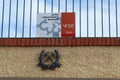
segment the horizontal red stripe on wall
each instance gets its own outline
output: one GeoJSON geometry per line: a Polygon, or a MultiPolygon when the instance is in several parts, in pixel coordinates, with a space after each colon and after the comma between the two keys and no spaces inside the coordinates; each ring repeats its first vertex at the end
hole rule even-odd
{"type": "Polygon", "coordinates": [[[19,46],[17,47],[30,47],[45,46],[120,46],[120,38],[0,38],[0,46],[8,46],[12,47],[11,46],[15,47],[19,46]]]}

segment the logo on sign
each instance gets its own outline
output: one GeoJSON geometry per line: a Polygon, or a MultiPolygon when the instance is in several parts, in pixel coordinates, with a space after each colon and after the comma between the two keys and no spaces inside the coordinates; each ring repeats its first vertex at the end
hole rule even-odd
{"type": "Polygon", "coordinates": [[[37,37],[62,37],[60,36],[65,37],[75,37],[75,13],[60,13],[62,14],[58,13],[41,13],[37,15],[37,27],[36,29],[37,33],[37,37]]]}
{"type": "Polygon", "coordinates": [[[37,15],[37,37],[61,37],[61,21],[60,14],[58,13],[41,13],[37,15]]]}
{"type": "Polygon", "coordinates": [[[74,24],[63,24],[63,27],[68,28],[74,28],[74,24]]]}

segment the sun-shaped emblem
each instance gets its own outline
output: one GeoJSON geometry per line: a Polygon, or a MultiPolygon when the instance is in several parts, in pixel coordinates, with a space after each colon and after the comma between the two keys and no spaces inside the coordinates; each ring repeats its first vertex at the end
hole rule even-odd
{"type": "Polygon", "coordinates": [[[60,57],[59,54],[58,50],[54,50],[54,52],[45,52],[45,50],[42,50],[40,54],[38,66],[42,68],[42,70],[50,69],[51,70],[56,70],[54,69],[61,66],[61,64],[59,62],[60,57]]]}

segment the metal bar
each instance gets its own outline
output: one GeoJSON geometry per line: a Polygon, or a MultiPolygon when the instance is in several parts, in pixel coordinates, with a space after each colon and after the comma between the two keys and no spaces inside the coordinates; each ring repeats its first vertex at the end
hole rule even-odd
{"type": "Polygon", "coordinates": [[[37,0],[37,13],[39,13],[39,0],[37,0]]]}
{"type": "Polygon", "coordinates": [[[31,31],[32,19],[32,0],[30,2],[30,25],[29,34],[30,39],[31,37],[31,31]]]}
{"type": "Polygon", "coordinates": [[[51,11],[53,14],[53,0],[51,2],[51,11]]]}
{"type": "Polygon", "coordinates": [[[87,1],[87,37],[89,37],[89,9],[88,11],[89,4],[88,0],[87,1]]]}
{"type": "Polygon", "coordinates": [[[109,22],[109,37],[111,37],[111,27],[110,20],[111,22],[110,11],[110,0],[108,0],[108,10],[109,22]]]}
{"type": "Polygon", "coordinates": [[[65,12],[67,12],[67,0],[65,0],[65,12]]]}
{"type": "Polygon", "coordinates": [[[58,0],[58,12],[60,12],[60,0],[58,0]]]}
{"type": "Polygon", "coordinates": [[[44,2],[44,13],[46,13],[46,0],[44,2]]]}
{"type": "Polygon", "coordinates": [[[8,38],[10,38],[10,26],[11,22],[10,24],[11,20],[11,0],[10,0],[9,5],[9,19],[8,32],[8,38]]]}
{"type": "Polygon", "coordinates": [[[3,38],[3,31],[4,19],[4,10],[5,4],[5,0],[3,0],[3,4],[2,13],[2,21],[1,34],[1,38],[3,38]]]}
{"type": "MultiPolygon", "coordinates": [[[[4,32],[5,32],[4,30],[5,26],[4,28],[5,20],[5,11],[6,13],[5,9],[6,5],[5,3],[6,3],[5,1],[7,0],[3,0],[2,11],[1,20],[2,18],[1,25],[1,35],[0,37],[3,38],[4,38],[4,32]]],[[[108,8],[108,23],[109,29],[108,27],[109,32],[109,36],[110,38],[112,37],[111,18],[112,20],[111,15],[111,11],[112,5],[111,7],[112,2],[109,2],[112,0],[108,0],[107,2],[108,6],[107,4],[108,8]]],[[[12,0],[8,0],[11,1],[7,4],[10,4],[7,6],[9,6],[8,10],[9,8],[9,13],[7,14],[9,14],[8,18],[9,16],[8,21],[9,21],[7,25],[8,25],[8,30],[6,31],[8,31],[7,35],[8,33],[8,38],[12,37],[11,36],[11,30],[10,30],[12,27],[11,22],[12,18],[11,14],[12,16],[11,10],[12,12],[12,0]]],[[[119,27],[118,22],[119,24],[118,19],[118,0],[115,0],[115,4],[114,2],[115,6],[114,5],[115,9],[115,15],[114,19],[116,20],[115,25],[116,23],[116,33],[115,31],[116,37],[119,37],[119,27]]],[[[100,4],[101,6],[101,29],[102,33],[100,34],[103,38],[104,36],[104,31],[105,33],[104,26],[105,28],[104,23],[104,2],[105,1],[101,0],[100,4]]],[[[23,17],[22,22],[22,29],[21,34],[22,32],[22,37],[26,36],[25,35],[25,20],[26,14],[25,16],[26,10],[25,11],[26,7],[25,9],[26,5],[26,4],[25,0],[23,0],[22,4],[23,10],[22,15],[23,13],[22,19],[23,17]]],[[[18,32],[18,20],[19,4],[18,0],[17,1],[15,4],[16,8],[15,14],[16,18],[15,26],[16,24],[15,29],[15,38],[17,38],[18,32]]],[[[79,30],[80,28],[80,32],[79,34],[81,38],[82,34],[82,32],[81,34],[82,28],[82,18],[81,20],[82,12],[81,14],[82,10],[82,0],[79,0],[79,21],[78,25],[80,26],[79,30]]],[[[97,17],[96,19],[97,15],[96,16],[97,7],[96,0],[94,0],[94,37],[97,37],[97,27],[96,23],[97,23],[96,21],[97,17]]],[[[90,34],[89,28],[90,30],[89,19],[89,7],[90,5],[89,0],[86,1],[87,5],[87,10],[86,8],[87,14],[86,13],[87,19],[86,21],[87,25],[87,37],[89,37],[91,33],[90,34]]],[[[29,31],[29,37],[31,37],[32,21],[32,9],[33,7],[32,0],[30,0],[30,13],[29,13],[30,15],[29,28],[30,26],[29,31]]],[[[71,5],[72,9],[71,7],[71,12],[75,12],[75,7],[76,5],[75,0],[71,0],[72,4],[71,5]]],[[[50,8],[52,13],[54,12],[54,0],[51,0],[50,4],[51,2],[51,4],[50,8]]],[[[44,11],[42,12],[46,13],[47,11],[47,0],[44,0],[44,11]]],[[[69,0],[65,0],[65,12],[68,12],[68,6],[69,0]]],[[[57,5],[58,3],[57,8],[59,13],[61,9],[61,3],[60,1],[62,0],[58,0],[57,5]]],[[[38,14],[39,12],[40,6],[39,2],[40,4],[40,0],[37,0],[37,6],[36,4],[37,12],[38,14]]]]}
{"type": "Polygon", "coordinates": [[[24,37],[24,23],[25,19],[24,21],[25,17],[25,0],[24,0],[23,5],[23,23],[22,27],[23,25],[22,30],[22,37],[24,37]]]}
{"type": "Polygon", "coordinates": [[[73,1],[73,5],[72,3],[73,7],[73,13],[74,11],[74,0],[73,1]]]}
{"type": "Polygon", "coordinates": [[[80,38],[81,36],[81,0],[79,2],[79,20],[80,32],[80,38]]]}
{"type": "Polygon", "coordinates": [[[96,0],[94,0],[94,37],[96,37],[96,0]]]}
{"type": "Polygon", "coordinates": [[[18,19],[18,0],[17,0],[16,9],[16,23],[15,34],[15,38],[17,38],[17,31],[18,19]]]}
{"type": "Polygon", "coordinates": [[[58,0],[58,12],[60,12],[60,0],[58,0]]]}
{"type": "Polygon", "coordinates": [[[103,26],[103,0],[101,0],[101,19],[102,31],[102,37],[104,37],[103,31],[104,33],[103,26]]]}
{"type": "Polygon", "coordinates": [[[118,37],[118,16],[117,18],[118,14],[118,13],[117,9],[118,11],[117,4],[117,0],[115,0],[115,3],[116,7],[115,5],[116,11],[116,37],[118,37]]]}
{"type": "Polygon", "coordinates": [[[66,1],[66,5],[65,3],[66,7],[65,10],[67,13],[67,0],[66,1]]]}

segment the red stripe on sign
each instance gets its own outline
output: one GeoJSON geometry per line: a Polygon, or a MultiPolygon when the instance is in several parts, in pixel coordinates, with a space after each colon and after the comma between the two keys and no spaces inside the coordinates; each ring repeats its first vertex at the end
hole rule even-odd
{"type": "Polygon", "coordinates": [[[75,34],[62,34],[62,37],[68,38],[71,37],[75,37],[75,34]]]}
{"type": "Polygon", "coordinates": [[[61,23],[62,29],[62,35],[60,36],[65,37],[75,37],[75,13],[62,13],[61,23]]]}

